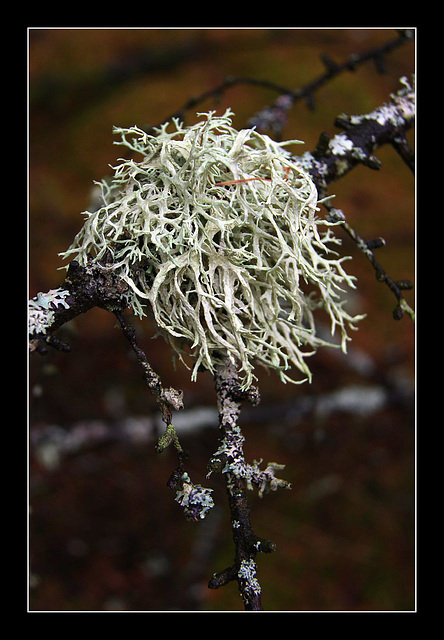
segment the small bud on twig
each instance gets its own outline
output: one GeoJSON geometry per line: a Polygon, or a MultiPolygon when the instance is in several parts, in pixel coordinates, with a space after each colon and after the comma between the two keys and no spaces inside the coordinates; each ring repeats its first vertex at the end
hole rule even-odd
{"type": "Polygon", "coordinates": [[[366,244],[368,249],[372,250],[380,248],[386,245],[386,241],[381,237],[377,238],[367,242],[366,244]]]}
{"type": "Polygon", "coordinates": [[[396,283],[399,289],[408,290],[412,289],[413,287],[413,285],[411,281],[407,280],[398,280],[396,283]]]}

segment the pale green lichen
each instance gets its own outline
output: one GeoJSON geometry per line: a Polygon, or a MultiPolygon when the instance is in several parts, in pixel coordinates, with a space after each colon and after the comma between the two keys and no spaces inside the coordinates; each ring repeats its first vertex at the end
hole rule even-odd
{"type": "Polygon", "coordinates": [[[70,295],[68,291],[61,288],[49,290],[45,293],[40,292],[28,302],[28,329],[29,335],[46,334],[47,330],[51,325],[55,317],[54,310],[59,306],[66,308],[70,308],[66,298],[70,295]]]}
{"type": "Polygon", "coordinates": [[[202,487],[200,484],[194,484],[187,473],[184,473],[181,478],[181,488],[177,490],[175,501],[179,503],[184,509],[187,519],[196,521],[200,519],[204,519],[209,511],[215,505],[212,496],[211,498],[212,489],[202,487]]]}
{"type": "Polygon", "coordinates": [[[247,560],[242,560],[238,572],[238,577],[245,582],[244,589],[245,593],[249,596],[258,595],[261,593],[261,589],[260,584],[257,578],[256,565],[255,561],[252,559],[247,560]]]}
{"type": "Polygon", "coordinates": [[[143,155],[141,161],[127,160],[115,167],[111,182],[101,182],[103,206],[94,212],[85,212],[86,220],[70,248],[61,255],[84,265],[90,259],[116,271],[130,286],[129,305],[137,316],[145,315],[145,305],[149,301],[155,322],[183,361],[186,353],[194,360],[192,379],[196,379],[199,366],[213,372],[227,357],[238,366],[244,389],[253,384],[255,365],[260,364],[277,371],[284,382],[293,381],[287,372],[293,367],[303,373],[302,382],[312,377],[305,360],[323,345],[335,346],[317,337],[313,313],[316,309],[323,308],[330,318],[332,335],[339,327],[342,349],[346,348],[347,331],[359,317],[353,318],[344,310],[343,286],[354,287],[353,278],[344,271],[342,264],[345,259],[332,249],[340,243],[331,228],[335,223],[317,218],[318,194],[310,176],[284,147],[297,141],[278,143],[252,129],[238,131],[232,127],[232,111],[228,110],[221,117],[209,112],[195,125],[186,127],[174,118],[171,132],[167,123],[150,135],[136,127],[114,129],[121,137],[121,144],[143,155]]]}
{"type": "Polygon", "coordinates": [[[248,490],[258,489],[258,495],[261,499],[264,494],[275,491],[279,488],[291,489],[291,483],[277,477],[275,473],[284,469],[286,466],[275,462],[268,462],[264,470],[259,469],[263,460],[254,460],[252,465],[246,462],[243,451],[243,446],[245,439],[240,428],[237,424],[221,441],[218,449],[214,454],[211,460],[212,464],[207,475],[207,479],[214,471],[220,471],[223,473],[229,473],[245,481],[248,490]],[[218,461],[222,464],[216,466],[215,462],[218,461]]]}

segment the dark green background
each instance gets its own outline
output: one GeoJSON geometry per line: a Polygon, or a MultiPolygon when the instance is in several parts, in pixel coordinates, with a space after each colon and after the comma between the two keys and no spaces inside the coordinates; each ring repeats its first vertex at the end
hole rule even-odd
{"type": "MultiPolygon", "coordinates": [[[[322,422],[312,413],[297,421],[278,408],[296,405],[298,398],[314,398],[352,384],[389,389],[414,386],[414,326],[407,316],[398,323],[391,318],[395,300],[386,287],[376,281],[371,265],[344,236],[344,252],[355,257],[347,266],[359,279],[353,301],[356,311],[368,313],[353,336],[352,348],[364,351],[376,366],[371,377],[356,373],[326,349],[311,359],[314,383],[300,387],[281,384],[277,377],[260,373],[261,405],[243,421],[247,458],[286,463],[283,477],[293,482],[293,489],[266,495],[261,501],[251,493],[253,523],[257,534],[277,543],[277,553],[258,557],[265,610],[299,611],[413,610],[414,606],[414,525],[415,427],[412,402],[397,401],[369,416],[337,413],[322,422]]],[[[321,52],[339,61],[396,37],[395,29],[57,29],[29,30],[29,296],[58,286],[63,278],[57,253],[66,249],[83,222],[79,212],[88,209],[93,182],[105,176],[122,150],[113,145],[112,126],[157,125],[189,99],[221,83],[227,75],[257,78],[296,88],[322,74],[321,52]]],[[[205,480],[206,461],[217,448],[217,430],[211,427],[183,439],[190,454],[190,472],[195,481],[214,488],[219,510],[210,524],[187,522],[165,483],[176,462],[173,451],[157,456],[152,445],[110,442],[64,457],[60,466],[50,471],[30,449],[30,552],[33,586],[30,592],[30,610],[78,611],[129,610],[243,610],[235,583],[214,592],[205,588],[208,577],[231,562],[232,546],[222,481],[218,475],[205,480]],[[195,554],[207,538],[212,541],[211,551],[196,560],[195,554]]],[[[46,358],[32,357],[30,363],[30,433],[55,424],[68,432],[81,421],[121,419],[130,416],[156,415],[155,403],[145,389],[139,371],[109,313],[95,309],[59,331],[72,345],[72,354],[50,353],[46,358]]],[[[413,176],[390,147],[376,153],[383,163],[379,173],[360,166],[331,188],[336,204],[366,241],[382,235],[388,243],[376,256],[394,279],[414,279],[415,243],[415,196],[413,176]]],[[[305,140],[302,150],[313,150],[321,130],[335,134],[334,119],[339,113],[362,114],[377,107],[399,88],[399,78],[415,71],[415,45],[407,44],[387,56],[387,74],[379,75],[371,61],[352,73],[344,73],[315,93],[316,111],[309,111],[302,101],[293,108],[283,137],[305,140]]],[[[151,328],[138,322],[141,344],[166,386],[184,389],[186,408],[215,405],[211,376],[203,374],[193,385],[186,370],[172,368],[170,353],[162,340],[151,340],[151,328]]],[[[198,106],[198,110],[233,108],[237,129],[277,96],[272,90],[240,85],[226,91],[216,106],[212,100],[198,106]]],[[[406,292],[409,303],[414,304],[414,293],[406,292]]]]}

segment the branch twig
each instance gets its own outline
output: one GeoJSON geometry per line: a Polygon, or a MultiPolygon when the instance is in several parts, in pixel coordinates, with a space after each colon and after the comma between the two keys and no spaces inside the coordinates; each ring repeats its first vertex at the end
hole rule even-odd
{"type": "Polygon", "coordinates": [[[385,240],[380,237],[368,242],[362,239],[356,231],[346,222],[345,217],[341,210],[336,209],[325,203],[324,204],[329,212],[327,218],[332,221],[341,221],[341,226],[348,235],[371,263],[375,271],[375,275],[377,280],[386,284],[395,296],[398,302],[393,312],[393,316],[395,320],[400,320],[403,316],[403,312],[407,313],[414,322],[415,318],[415,313],[402,295],[402,290],[408,290],[413,288],[413,284],[408,280],[402,280],[394,281],[389,275],[384,268],[375,258],[374,250],[385,246],[385,240]]]}
{"type": "MultiPolygon", "coordinates": [[[[237,580],[239,590],[246,610],[263,610],[261,598],[261,587],[257,577],[256,555],[259,551],[267,553],[275,551],[275,545],[269,541],[260,539],[254,534],[250,517],[250,509],[247,498],[244,477],[229,470],[224,473],[231,518],[232,534],[235,547],[235,557],[232,565],[213,575],[209,582],[209,587],[214,589],[224,585],[231,581],[237,580]]],[[[227,362],[225,366],[219,367],[215,376],[215,383],[217,395],[219,414],[219,427],[227,447],[236,450],[237,461],[245,463],[242,450],[243,439],[238,424],[238,420],[242,401],[247,399],[254,404],[259,403],[259,394],[256,388],[252,388],[246,393],[241,393],[237,370],[231,362],[227,362]]]]}
{"type": "Polygon", "coordinates": [[[413,169],[412,154],[411,150],[407,150],[405,139],[405,133],[415,125],[415,89],[406,78],[402,78],[403,86],[396,94],[392,94],[387,102],[367,114],[350,116],[345,114],[339,115],[335,121],[335,125],[344,131],[330,139],[328,132],[323,132],[314,151],[306,153],[299,159],[302,165],[310,174],[316,184],[321,197],[325,196],[328,185],[345,175],[357,165],[362,164],[373,170],[381,169],[381,163],[373,154],[380,147],[386,144],[394,145],[397,149],[401,147],[405,157],[409,159],[409,166],[413,169]]]}
{"type": "MultiPolygon", "coordinates": [[[[172,388],[163,388],[161,380],[159,376],[152,368],[143,350],[137,345],[134,328],[125,322],[122,312],[116,310],[114,313],[119,323],[123,333],[129,342],[144,373],[143,374],[148,387],[155,397],[157,402],[164,422],[168,429],[172,424],[172,411],[183,409],[183,391],[172,388]]],[[[174,441],[176,448],[181,452],[181,447],[175,439],[173,434],[171,434],[171,441],[174,441]]]]}
{"type": "MultiPolygon", "coordinates": [[[[321,74],[310,82],[296,89],[292,89],[271,81],[245,77],[228,77],[221,83],[197,96],[191,98],[178,109],[167,117],[163,122],[167,122],[175,118],[183,120],[186,113],[200,104],[211,98],[219,99],[222,94],[228,89],[240,84],[260,87],[269,89],[279,94],[278,98],[270,105],[257,112],[247,123],[248,128],[254,126],[264,131],[271,130],[276,138],[278,139],[286,122],[288,110],[299,100],[304,100],[310,110],[314,108],[313,94],[332,79],[345,71],[354,71],[361,65],[373,60],[381,74],[385,71],[383,63],[386,55],[395,49],[412,41],[414,36],[413,32],[409,30],[399,30],[397,38],[391,39],[382,46],[373,48],[360,54],[352,54],[344,62],[337,63],[324,53],[321,58],[326,68],[325,72],[321,74]]],[[[152,131],[156,127],[152,126],[146,132],[152,131]]]]}

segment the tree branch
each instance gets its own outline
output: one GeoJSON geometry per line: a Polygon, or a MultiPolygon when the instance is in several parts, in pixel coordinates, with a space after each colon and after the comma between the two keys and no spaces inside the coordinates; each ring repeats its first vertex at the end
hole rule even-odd
{"type": "Polygon", "coordinates": [[[326,54],[321,54],[321,59],[325,67],[325,72],[321,74],[310,82],[297,89],[284,91],[280,91],[281,95],[270,105],[257,112],[248,122],[248,126],[254,126],[263,131],[271,131],[276,139],[280,139],[283,129],[287,122],[287,114],[297,101],[303,99],[310,110],[314,110],[314,93],[338,75],[346,71],[353,72],[361,65],[373,60],[377,69],[381,73],[385,73],[385,56],[395,49],[413,40],[415,34],[410,30],[398,30],[398,37],[387,42],[381,46],[370,49],[360,54],[351,54],[343,63],[337,63],[326,54]]]}
{"type": "MultiPolygon", "coordinates": [[[[384,60],[387,54],[399,47],[413,41],[415,33],[410,30],[398,30],[398,37],[390,40],[381,46],[370,49],[360,54],[351,54],[347,59],[340,63],[336,63],[326,54],[321,54],[321,59],[325,66],[326,70],[310,82],[296,89],[290,89],[272,81],[243,77],[228,77],[221,83],[197,96],[191,98],[163,121],[166,122],[174,118],[184,120],[185,114],[210,98],[219,99],[224,92],[233,87],[240,84],[267,88],[280,94],[276,100],[270,105],[257,112],[247,123],[248,127],[256,126],[259,130],[271,131],[276,139],[280,138],[283,128],[287,121],[287,112],[298,100],[304,100],[310,109],[314,108],[313,94],[335,77],[342,73],[355,71],[359,66],[373,60],[379,72],[384,74],[385,70],[384,60]]],[[[151,127],[146,131],[151,132],[155,127],[151,127]]]]}
{"type": "MultiPolygon", "coordinates": [[[[159,376],[152,368],[144,352],[137,344],[135,337],[135,329],[126,323],[121,311],[116,310],[114,313],[119,323],[124,334],[136,355],[138,361],[143,370],[143,375],[148,387],[156,398],[163,420],[167,428],[172,426],[172,410],[179,410],[183,408],[183,391],[171,388],[163,388],[161,380],[159,376]]],[[[181,453],[182,449],[174,433],[171,430],[166,432],[170,434],[169,442],[165,442],[165,446],[160,441],[157,448],[161,450],[170,444],[170,442],[174,442],[176,449],[181,453]]]]}
{"type": "Polygon", "coordinates": [[[126,307],[125,293],[128,289],[128,285],[116,275],[114,271],[99,263],[82,266],[76,261],[72,261],[69,265],[66,278],[58,288],[44,293],[40,293],[29,301],[29,338],[30,352],[35,351],[44,355],[47,351],[46,344],[69,351],[69,346],[55,339],[52,334],[59,328],[66,323],[96,306],[110,311],[121,310],[126,307]]]}
{"type": "MultiPolygon", "coordinates": [[[[414,126],[415,120],[415,89],[406,78],[402,78],[403,86],[396,94],[391,95],[389,101],[368,114],[353,116],[342,114],[336,118],[335,125],[345,132],[335,135],[331,140],[328,132],[323,132],[314,151],[305,154],[299,158],[303,167],[309,172],[317,186],[320,197],[326,196],[326,186],[345,175],[358,164],[362,164],[374,170],[380,169],[381,163],[373,154],[380,147],[386,144],[391,144],[399,148],[400,140],[404,140],[406,132],[414,126]]],[[[413,169],[412,154],[410,150],[409,159],[409,165],[413,169]]],[[[405,145],[402,147],[407,158],[405,145]]]]}
{"type": "Polygon", "coordinates": [[[261,598],[261,587],[257,577],[256,556],[259,551],[267,553],[275,551],[275,545],[269,541],[260,539],[254,534],[250,517],[250,509],[246,494],[245,475],[242,471],[246,466],[242,448],[243,438],[238,423],[242,400],[248,399],[254,404],[259,403],[259,394],[257,389],[251,388],[248,396],[241,392],[238,374],[235,366],[227,361],[225,365],[218,368],[215,377],[215,383],[219,413],[219,426],[224,444],[224,462],[228,464],[224,474],[231,517],[232,534],[235,547],[234,564],[213,575],[208,586],[214,589],[236,580],[246,610],[263,610],[261,598]]]}
{"type": "Polygon", "coordinates": [[[376,259],[374,250],[385,246],[385,240],[380,237],[368,242],[364,241],[354,229],[346,222],[345,217],[341,210],[335,209],[328,204],[324,203],[329,212],[327,218],[332,221],[341,221],[341,226],[348,235],[355,243],[371,263],[375,271],[375,275],[377,280],[386,284],[397,299],[398,303],[393,312],[393,316],[395,320],[400,320],[403,316],[404,312],[408,314],[413,321],[415,320],[415,313],[402,295],[402,290],[408,290],[413,288],[413,284],[408,280],[402,280],[394,281],[389,275],[384,268],[376,259]]]}
{"type": "MultiPolygon", "coordinates": [[[[331,138],[327,132],[321,133],[316,147],[313,152],[304,154],[299,160],[304,168],[310,173],[317,187],[320,198],[328,197],[327,188],[329,184],[341,178],[359,163],[377,171],[381,166],[381,162],[372,154],[384,144],[391,144],[414,174],[414,156],[406,139],[406,132],[413,127],[415,120],[415,89],[404,77],[402,81],[404,86],[395,94],[391,95],[389,101],[367,115],[349,116],[342,114],[336,119],[336,125],[346,131],[331,138]]],[[[346,222],[344,214],[327,201],[323,203],[329,212],[327,219],[342,222],[341,226],[367,258],[373,266],[377,280],[385,283],[397,299],[398,303],[393,312],[394,319],[400,320],[406,312],[414,321],[415,314],[403,296],[401,291],[414,287],[409,280],[395,280],[389,276],[383,267],[376,259],[374,250],[385,245],[385,241],[381,238],[367,242],[346,222]]]]}

